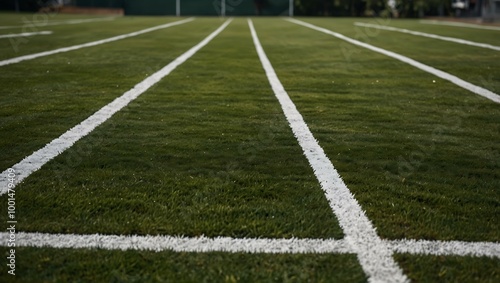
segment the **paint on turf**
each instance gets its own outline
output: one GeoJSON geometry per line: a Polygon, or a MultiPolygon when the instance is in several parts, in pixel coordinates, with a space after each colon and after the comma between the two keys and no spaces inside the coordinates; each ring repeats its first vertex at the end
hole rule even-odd
{"type": "Polygon", "coordinates": [[[498,46],[482,43],[475,42],[457,38],[443,36],[415,31],[409,30],[380,25],[364,23],[359,22],[355,22],[354,25],[385,30],[399,32],[419,36],[431,38],[446,41],[462,44],[466,45],[491,49],[496,51],[500,51],[500,47],[498,46]]]}
{"type": "Polygon", "coordinates": [[[0,61],[0,66],[3,66],[18,63],[23,61],[30,60],[51,55],[61,53],[72,51],[80,49],[99,45],[132,37],[140,35],[154,31],[167,28],[178,25],[186,23],[194,20],[194,18],[190,18],[178,21],[153,27],[138,31],[109,38],[101,40],[90,42],[84,44],[76,45],[38,53],[17,57],[0,61]]]}
{"type": "Polygon", "coordinates": [[[331,35],[339,39],[346,41],[350,43],[370,50],[390,57],[413,66],[417,68],[453,83],[454,84],[497,103],[500,103],[500,95],[497,94],[491,91],[463,80],[455,76],[440,70],[424,64],[402,55],[356,40],[335,32],[295,19],[284,19],[290,22],[331,35]]]}
{"type": "Polygon", "coordinates": [[[257,52],[272,88],[282,108],[288,122],[319,182],[323,191],[345,234],[345,239],[351,246],[357,255],[358,259],[370,282],[408,282],[407,278],[392,257],[392,252],[387,245],[377,234],[375,228],[345,184],[304,121],[302,116],[287,93],[274,70],[261,45],[250,18],[248,22],[257,52]]]}
{"type": "Polygon", "coordinates": [[[420,22],[424,24],[444,25],[447,26],[460,27],[473,28],[477,29],[490,30],[500,31],[500,27],[490,26],[481,25],[464,23],[456,22],[443,21],[431,20],[421,20],[420,22]]]}
{"type": "Polygon", "coordinates": [[[52,31],[42,31],[38,32],[30,32],[15,34],[8,34],[0,35],[0,39],[5,38],[6,38],[25,37],[39,35],[48,35],[52,34],[52,31]]]}
{"type": "MultiPolygon", "coordinates": [[[[342,239],[305,239],[291,238],[287,239],[249,238],[237,239],[239,238],[221,237],[209,238],[204,236],[198,237],[193,237],[158,235],[154,236],[150,235],[139,236],[135,235],[113,235],[91,234],[82,235],[74,234],[56,234],[16,232],[16,246],[21,247],[49,248],[94,249],[117,250],[139,250],[159,252],[168,250],[178,252],[218,252],[241,253],[288,254],[323,254],[327,253],[336,254],[352,254],[356,252],[349,243],[342,239]]],[[[488,257],[500,259],[500,243],[482,242],[438,241],[402,239],[404,240],[384,240],[394,253],[417,255],[488,257]]],[[[8,240],[10,236],[8,232],[0,232],[0,246],[7,246],[8,240]]]]}
{"type": "MultiPolygon", "coordinates": [[[[98,126],[104,122],[158,82],[173,71],[177,67],[185,62],[214,38],[228,26],[232,19],[226,21],[216,30],[199,43],[181,55],[169,64],[136,85],[131,89],[107,105],[102,108],[82,122],[52,141],[44,147],[23,159],[18,163],[11,167],[17,173],[14,186],[18,184],[49,161],[63,152],[83,137],[90,133],[98,126]]],[[[8,170],[5,170],[0,176],[0,196],[8,192],[8,170]]]]}
{"type": "Polygon", "coordinates": [[[49,21],[51,22],[43,21],[30,21],[26,19],[23,20],[24,25],[18,26],[0,26],[0,29],[6,29],[21,28],[39,26],[37,27],[48,26],[64,25],[71,24],[76,24],[92,22],[107,21],[111,21],[116,19],[116,17],[104,17],[104,18],[82,19],[76,19],[60,21],[49,21]]]}
{"type": "MultiPolygon", "coordinates": [[[[29,247],[72,248],[95,248],[111,250],[144,250],[158,252],[168,250],[178,252],[223,252],[236,253],[240,252],[251,253],[286,254],[326,253],[341,254],[352,253],[352,250],[344,240],[326,239],[303,239],[291,238],[287,239],[245,238],[241,239],[226,237],[209,238],[204,236],[200,237],[166,236],[109,235],[91,234],[87,235],[65,234],[27,233],[20,232],[16,234],[16,241],[18,246],[29,247]]],[[[0,235],[0,243],[6,243],[10,233],[1,232],[0,235]]]]}

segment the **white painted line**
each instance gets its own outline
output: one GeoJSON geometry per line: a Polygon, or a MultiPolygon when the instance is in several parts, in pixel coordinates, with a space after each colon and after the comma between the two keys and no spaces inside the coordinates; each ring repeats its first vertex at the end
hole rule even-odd
{"type": "Polygon", "coordinates": [[[0,39],[3,38],[10,38],[21,37],[25,37],[39,35],[49,35],[53,33],[52,31],[42,31],[38,32],[32,32],[26,33],[12,34],[0,35],[0,39]]]}
{"type": "MultiPolygon", "coordinates": [[[[198,51],[207,44],[221,32],[233,19],[229,19],[216,30],[199,43],[181,55],[169,64],[136,85],[131,89],[107,105],[102,108],[79,124],[52,141],[44,147],[40,149],[10,168],[15,169],[16,175],[13,188],[31,174],[39,169],[49,161],[73,145],[77,141],[91,132],[97,127],[123,108],[136,98],[173,71],[177,67],[193,56],[198,51]]],[[[1,173],[0,186],[0,195],[8,193],[8,169],[1,173]]]]}
{"type": "Polygon", "coordinates": [[[32,22],[23,22],[26,24],[32,24],[38,26],[62,25],[69,24],[76,24],[94,22],[108,21],[112,21],[116,19],[116,17],[106,17],[102,18],[84,19],[62,20],[64,21],[50,21],[46,22],[42,21],[32,22]]]}
{"type": "Polygon", "coordinates": [[[374,227],[354,197],[351,193],[311,132],[281,83],[261,45],[251,20],[247,19],[256,49],[270,84],[282,108],[288,122],[319,182],[324,193],[344,232],[346,241],[357,255],[363,269],[371,282],[407,282],[408,280],[392,257],[392,251],[386,243],[378,236],[374,227]]]}
{"type": "Polygon", "coordinates": [[[87,43],[58,49],[34,54],[22,56],[0,61],[0,66],[3,66],[37,58],[51,55],[75,50],[88,47],[94,46],[119,40],[136,36],[158,30],[168,28],[174,26],[183,24],[195,20],[193,18],[186,19],[166,24],[153,27],[135,32],[130,33],[109,38],[101,40],[91,42],[87,43]]]}
{"type": "Polygon", "coordinates": [[[63,25],[70,24],[76,24],[92,22],[107,21],[111,21],[116,19],[116,17],[104,17],[106,18],[84,19],[79,19],[69,20],[59,21],[51,20],[47,19],[47,21],[23,21],[24,25],[14,26],[0,26],[0,29],[24,28],[42,27],[47,26],[63,25]]]}
{"type": "MultiPolygon", "coordinates": [[[[254,239],[250,238],[240,239],[225,237],[210,238],[204,237],[160,236],[145,236],[103,235],[97,234],[85,235],[63,234],[26,233],[20,232],[16,234],[16,246],[30,247],[71,248],[96,248],[110,250],[142,250],[159,252],[168,250],[178,252],[222,252],[235,253],[239,252],[250,253],[266,253],[275,254],[288,253],[292,254],[317,253],[327,253],[344,254],[353,252],[344,240],[323,239],[268,239],[264,238],[254,239]]],[[[3,232],[0,235],[0,245],[7,245],[10,234],[3,232]]]]}
{"type": "Polygon", "coordinates": [[[499,31],[500,27],[471,24],[456,22],[441,21],[433,20],[421,20],[420,22],[424,24],[444,25],[448,26],[461,27],[473,28],[478,29],[499,31]]]}
{"type": "MultiPolygon", "coordinates": [[[[354,254],[355,250],[343,239],[305,239],[293,238],[289,239],[253,238],[242,238],[218,237],[214,238],[204,237],[192,237],[159,235],[155,236],[115,235],[87,234],[88,235],[35,233],[16,232],[16,246],[20,247],[51,248],[60,249],[64,248],[77,249],[135,250],[159,252],[164,251],[187,252],[216,252],[239,253],[286,254],[354,254]]],[[[433,241],[404,239],[400,240],[385,241],[395,253],[417,255],[452,256],[487,257],[500,259],[500,243],[485,242],[433,241]]],[[[0,232],[0,246],[7,246],[10,236],[9,232],[0,232]]]]}
{"type": "Polygon", "coordinates": [[[355,22],[354,25],[379,29],[404,33],[435,39],[452,42],[467,45],[495,50],[500,52],[500,46],[498,46],[482,43],[475,42],[457,38],[441,36],[433,34],[426,33],[404,29],[397,28],[386,26],[357,22],[355,22]]]}
{"type": "Polygon", "coordinates": [[[424,255],[449,256],[467,256],[480,257],[484,256],[492,258],[500,258],[500,243],[486,242],[474,242],[452,241],[439,241],[417,240],[405,240],[399,240],[389,241],[389,244],[394,252],[401,253],[407,253],[417,255],[417,254],[424,255]]]}
{"type": "Polygon", "coordinates": [[[332,31],[301,21],[294,19],[284,19],[296,24],[328,34],[353,44],[393,58],[413,66],[424,71],[451,82],[454,84],[497,103],[500,103],[500,95],[497,94],[491,91],[463,80],[455,76],[422,63],[402,55],[365,43],[353,39],[332,31]]]}

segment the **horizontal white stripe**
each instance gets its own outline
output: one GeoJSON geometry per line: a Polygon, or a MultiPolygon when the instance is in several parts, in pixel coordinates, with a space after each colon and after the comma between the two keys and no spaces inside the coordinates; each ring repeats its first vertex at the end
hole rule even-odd
{"type": "Polygon", "coordinates": [[[26,22],[24,23],[31,23],[38,26],[61,25],[72,24],[76,24],[92,22],[111,21],[115,20],[117,18],[115,17],[104,17],[102,18],[82,19],[65,20],[61,21],[50,21],[46,22],[42,21],[26,22]]]}
{"type": "Polygon", "coordinates": [[[413,66],[424,71],[451,82],[454,84],[497,103],[500,103],[500,95],[479,86],[470,83],[450,74],[407,57],[369,44],[358,41],[338,33],[301,21],[294,19],[284,19],[293,23],[331,35],[335,37],[353,44],[373,51],[390,57],[413,66]]]}
{"type": "Polygon", "coordinates": [[[407,278],[392,257],[392,253],[384,242],[378,236],[373,225],[347,187],[319,144],[314,137],[303,118],[281,83],[261,45],[251,20],[247,20],[249,25],[257,52],[272,88],[281,106],[287,120],[325,194],[331,208],[335,214],[346,236],[346,241],[350,243],[357,255],[363,269],[372,282],[406,282],[407,278]]]}
{"type": "MultiPolygon", "coordinates": [[[[329,239],[293,238],[289,239],[255,238],[243,238],[217,237],[213,238],[205,237],[193,237],[158,235],[159,236],[115,235],[89,234],[85,235],[67,234],[29,233],[19,232],[15,234],[16,246],[21,247],[87,249],[128,250],[142,250],[159,252],[168,250],[178,252],[197,252],[260,253],[279,254],[283,253],[298,254],[323,254],[327,253],[336,254],[352,254],[356,252],[347,241],[340,239],[329,239]]],[[[435,241],[402,239],[404,240],[384,240],[394,253],[418,255],[453,256],[460,256],[500,258],[500,243],[490,242],[435,241]]],[[[0,232],[0,246],[7,246],[10,236],[9,232],[0,232]]]]}
{"type": "MultiPolygon", "coordinates": [[[[270,253],[274,254],[283,253],[338,253],[343,254],[352,252],[344,240],[338,240],[330,239],[326,240],[316,239],[268,239],[264,238],[256,239],[238,239],[226,237],[209,238],[205,237],[151,236],[125,236],[93,234],[89,235],[61,234],[23,233],[16,233],[16,245],[26,247],[75,248],[95,248],[111,250],[145,250],[158,252],[167,250],[179,252],[222,252],[235,253],[239,252],[252,253],[270,253]]],[[[5,246],[8,240],[9,234],[4,232],[0,234],[0,243],[5,246]]]]}
{"type": "Polygon", "coordinates": [[[102,108],[82,122],[51,142],[41,149],[40,149],[13,166],[16,175],[13,182],[9,183],[8,176],[8,169],[2,172],[0,182],[0,195],[7,194],[9,185],[13,188],[34,172],[41,168],[46,163],[73,145],[77,141],[91,132],[98,126],[107,120],[113,115],[127,105],[136,98],[173,71],[177,67],[187,60],[208,43],[223,30],[232,20],[228,20],[216,30],[195,46],[181,55],[165,67],[148,77],[133,88],[102,108]]]}
{"type": "Polygon", "coordinates": [[[186,19],[167,24],[161,25],[131,33],[117,36],[105,39],[68,47],[61,48],[54,50],[28,55],[22,56],[0,61],[0,66],[3,66],[37,58],[70,51],[77,50],[83,48],[94,46],[136,36],[158,30],[163,29],[182,24],[192,21],[195,18],[186,19]]]}
{"type": "Polygon", "coordinates": [[[484,256],[494,258],[500,258],[500,243],[490,242],[474,242],[452,241],[440,241],[418,240],[409,240],[405,239],[403,240],[399,240],[389,241],[389,244],[394,252],[401,253],[405,253],[419,255],[453,256],[465,256],[480,257],[484,256]]]}
{"type": "Polygon", "coordinates": [[[446,41],[467,45],[495,50],[496,51],[500,51],[500,47],[488,44],[475,42],[457,38],[441,36],[433,34],[426,33],[404,29],[397,28],[386,26],[357,22],[353,23],[357,26],[369,27],[379,29],[393,31],[410,34],[414,35],[419,36],[446,41]]]}
{"type": "Polygon", "coordinates": [[[444,25],[448,26],[461,27],[471,28],[487,30],[491,30],[500,31],[500,27],[490,26],[483,25],[471,24],[456,22],[441,21],[433,20],[421,20],[420,22],[424,24],[444,25]]]}
{"type": "Polygon", "coordinates": [[[38,32],[21,33],[17,34],[10,34],[0,35],[0,39],[3,38],[10,38],[21,37],[25,37],[39,35],[48,35],[52,34],[52,31],[42,31],[38,32]]]}
{"type": "Polygon", "coordinates": [[[116,17],[103,17],[105,18],[85,19],[81,19],[67,20],[61,21],[51,20],[47,19],[47,21],[23,21],[24,25],[14,26],[0,26],[0,29],[26,28],[40,27],[49,26],[61,25],[72,24],[76,24],[92,22],[107,21],[111,21],[116,19],[116,17]]]}

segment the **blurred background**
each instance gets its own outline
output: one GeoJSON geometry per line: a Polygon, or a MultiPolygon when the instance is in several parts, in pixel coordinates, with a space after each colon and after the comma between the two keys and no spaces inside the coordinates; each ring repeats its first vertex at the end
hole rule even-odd
{"type": "Polygon", "coordinates": [[[0,0],[0,10],[5,10],[23,12],[50,11],[72,13],[112,13],[128,15],[225,15],[243,16],[252,15],[277,16],[281,15],[310,16],[364,17],[371,17],[376,16],[402,18],[419,18],[432,16],[468,18],[481,18],[486,21],[494,21],[500,19],[500,0],[0,0]]]}

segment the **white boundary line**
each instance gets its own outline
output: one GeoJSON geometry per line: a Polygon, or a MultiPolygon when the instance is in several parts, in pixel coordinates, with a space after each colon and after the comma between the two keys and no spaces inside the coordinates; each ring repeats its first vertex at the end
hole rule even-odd
{"type": "Polygon", "coordinates": [[[357,26],[369,27],[379,29],[404,33],[419,36],[446,41],[467,45],[495,50],[500,52],[500,47],[498,46],[482,43],[475,42],[457,38],[441,36],[433,34],[426,33],[404,29],[397,28],[367,23],[355,22],[354,25],[357,26]]]}
{"type": "Polygon", "coordinates": [[[116,19],[116,17],[104,17],[106,18],[86,19],[81,19],[54,21],[30,21],[23,21],[25,25],[17,26],[0,26],[0,29],[7,29],[20,28],[38,26],[36,27],[50,26],[61,25],[72,24],[76,24],[92,22],[105,21],[111,21],[116,19]]]}
{"type": "Polygon", "coordinates": [[[463,23],[455,22],[442,21],[430,20],[421,20],[420,23],[427,24],[442,25],[458,27],[463,27],[479,29],[490,30],[500,31],[500,27],[488,26],[472,24],[463,23]]]}
{"type": "Polygon", "coordinates": [[[496,258],[500,259],[500,243],[496,242],[474,242],[452,241],[440,241],[418,240],[409,240],[405,239],[403,240],[397,240],[389,241],[389,244],[394,252],[403,253],[429,255],[444,256],[467,256],[480,257],[484,256],[492,258],[496,258]]]}
{"type": "Polygon", "coordinates": [[[22,21],[26,24],[30,24],[42,26],[58,25],[75,24],[86,23],[91,22],[112,21],[116,19],[118,17],[105,17],[101,18],[83,19],[60,20],[58,22],[57,20],[48,22],[47,23],[43,21],[35,21],[31,22],[27,21],[22,21]]]}
{"type": "MultiPolygon", "coordinates": [[[[40,149],[13,166],[11,168],[15,170],[16,174],[15,182],[10,185],[11,189],[21,182],[31,174],[39,169],[49,161],[73,145],[77,141],[91,132],[97,127],[123,108],[136,98],[173,71],[177,67],[193,56],[198,51],[207,44],[229,25],[232,20],[231,18],[225,22],[216,30],[199,43],[187,51],[163,68],[136,85],[131,89],[107,105],[103,107],[95,113],[79,124],[52,141],[44,147],[40,149]]],[[[0,178],[0,196],[8,192],[8,169],[1,173],[0,178]]]]}
{"type": "Polygon", "coordinates": [[[296,24],[328,34],[350,43],[373,51],[393,58],[413,66],[424,71],[451,82],[454,84],[497,103],[500,103],[500,95],[479,86],[470,83],[450,74],[407,57],[369,44],[358,41],[338,33],[295,19],[284,19],[296,24]]]}
{"type": "Polygon", "coordinates": [[[138,31],[105,39],[72,46],[68,47],[61,48],[54,50],[22,56],[0,61],[0,66],[18,63],[27,60],[31,60],[37,58],[51,55],[75,50],[88,47],[94,46],[119,40],[136,36],[158,30],[168,28],[174,26],[183,24],[195,20],[193,18],[186,19],[170,23],[153,27],[138,31]]]}
{"type": "MultiPolygon", "coordinates": [[[[179,252],[224,252],[235,253],[239,252],[252,253],[337,253],[341,254],[352,253],[352,250],[344,240],[301,239],[294,238],[290,239],[250,239],[252,238],[241,239],[222,237],[213,238],[203,237],[161,236],[133,236],[89,234],[91,235],[57,234],[31,233],[20,232],[16,234],[16,246],[33,247],[68,248],[94,248],[112,250],[145,250],[158,252],[168,250],[179,252]]],[[[0,235],[0,245],[7,245],[10,234],[3,231],[0,235]]]]}
{"type": "MultiPolygon", "coordinates": [[[[16,246],[20,247],[90,249],[123,250],[141,250],[159,252],[168,250],[178,252],[212,252],[284,254],[355,254],[356,252],[348,242],[342,239],[305,239],[293,238],[289,239],[251,238],[237,239],[239,238],[221,237],[212,238],[206,237],[191,237],[159,235],[155,236],[148,235],[142,236],[87,234],[88,235],[35,233],[17,232],[16,237],[16,246]]],[[[422,240],[384,240],[394,253],[418,255],[453,256],[487,257],[500,259],[500,243],[484,242],[434,241],[422,240]]],[[[7,246],[11,234],[7,232],[0,232],[0,246],[7,246]]]]}
{"type": "MultiPolygon", "coordinates": [[[[374,244],[368,243],[362,245],[348,233],[353,231],[374,233],[373,227],[359,227],[354,229],[343,226],[347,239],[268,239],[264,238],[254,239],[249,238],[239,239],[227,237],[210,238],[206,237],[144,236],[105,235],[93,234],[87,235],[32,233],[20,232],[16,233],[16,246],[23,247],[72,248],[82,248],[114,250],[144,250],[158,252],[168,250],[179,252],[231,252],[284,254],[311,253],[357,254],[359,258],[365,256],[359,249],[374,244]]],[[[366,217],[354,198],[345,185],[310,132],[302,117],[289,97],[280,82],[261,46],[250,19],[249,24],[257,51],[271,83],[281,104],[292,129],[303,149],[335,213],[339,212],[341,223],[346,226],[344,217],[359,219],[361,223],[346,223],[350,226],[371,226],[370,222],[366,217]],[[330,189],[340,193],[338,201],[336,197],[330,189]],[[334,174],[328,177],[332,169],[334,174]]],[[[377,246],[381,244],[392,253],[405,253],[417,255],[446,255],[500,258],[500,243],[486,242],[439,241],[417,240],[383,240],[376,236],[377,246]]],[[[161,70],[137,85],[132,91],[144,92],[153,84],[168,74],[162,73],[167,67],[172,65],[172,71],[177,66],[183,63],[209,42],[229,24],[230,19],[204,40],[161,70]],[[153,83],[148,87],[146,82],[153,83]]],[[[11,233],[0,232],[0,246],[7,246],[11,233]]],[[[393,278],[379,278],[371,277],[370,282],[380,281],[391,282],[393,278]]],[[[369,236],[357,240],[372,240],[369,236]]],[[[369,261],[369,265],[375,265],[380,263],[369,261]]]]}
{"type": "Polygon", "coordinates": [[[247,19],[256,49],[270,84],[282,108],[288,122],[319,182],[323,191],[345,234],[345,240],[353,248],[363,269],[371,282],[408,282],[407,278],[392,257],[392,252],[384,241],[378,236],[374,227],[354,197],[351,193],[311,132],[281,83],[261,45],[251,20],[247,19]]]}
{"type": "Polygon", "coordinates": [[[39,35],[49,35],[53,33],[52,31],[42,31],[38,32],[31,32],[15,34],[10,34],[0,35],[0,39],[3,38],[10,38],[21,37],[25,37],[39,35]]]}

